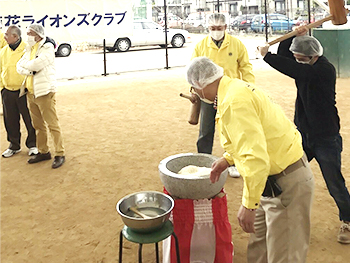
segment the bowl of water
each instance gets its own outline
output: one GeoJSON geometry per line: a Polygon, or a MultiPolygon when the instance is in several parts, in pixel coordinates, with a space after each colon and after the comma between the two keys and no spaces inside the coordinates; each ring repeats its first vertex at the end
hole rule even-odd
{"type": "Polygon", "coordinates": [[[117,211],[121,217],[125,225],[129,227],[132,231],[139,232],[147,233],[161,228],[169,218],[172,210],[174,206],[174,200],[170,196],[160,192],[154,191],[142,191],[144,192],[139,192],[128,195],[119,200],[116,206],[117,211]]]}

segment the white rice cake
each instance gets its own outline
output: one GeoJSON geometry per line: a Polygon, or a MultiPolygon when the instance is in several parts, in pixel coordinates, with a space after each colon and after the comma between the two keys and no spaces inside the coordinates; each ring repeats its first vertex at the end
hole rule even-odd
{"type": "Polygon", "coordinates": [[[183,175],[188,175],[200,177],[209,177],[211,172],[211,168],[205,167],[201,167],[193,165],[189,165],[184,167],[177,173],[183,175]]]}

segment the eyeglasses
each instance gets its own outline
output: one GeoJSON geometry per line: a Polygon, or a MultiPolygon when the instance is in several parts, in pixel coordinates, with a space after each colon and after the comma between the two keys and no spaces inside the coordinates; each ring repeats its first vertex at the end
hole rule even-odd
{"type": "Polygon", "coordinates": [[[190,93],[191,93],[198,96],[200,99],[201,97],[197,91],[196,92],[196,88],[192,87],[190,89],[190,93]]]}

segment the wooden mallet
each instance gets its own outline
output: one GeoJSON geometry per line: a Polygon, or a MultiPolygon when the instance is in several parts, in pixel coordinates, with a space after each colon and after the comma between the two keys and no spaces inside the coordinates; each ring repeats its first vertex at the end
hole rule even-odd
{"type": "Polygon", "coordinates": [[[192,125],[197,125],[199,120],[200,110],[201,103],[199,97],[197,96],[185,95],[187,94],[180,93],[180,96],[187,99],[191,101],[192,105],[191,104],[190,115],[188,122],[192,125]]]}
{"type": "MultiPolygon", "coordinates": [[[[330,15],[324,18],[310,24],[306,25],[306,28],[309,29],[314,28],[319,26],[325,22],[331,20],[334,25],[342,25],[347,23],[347,17],[346,17],[349,10],[344,7],[344,1],[342,0],[328,0],[329,7],[330,11],[330,15]]],[[[288,33],[272,41],[271,41],[267,43],[271,46],[272,45],[280,42],[296,35],[297,35],[297,31],[293,31],[288,33]]]]}

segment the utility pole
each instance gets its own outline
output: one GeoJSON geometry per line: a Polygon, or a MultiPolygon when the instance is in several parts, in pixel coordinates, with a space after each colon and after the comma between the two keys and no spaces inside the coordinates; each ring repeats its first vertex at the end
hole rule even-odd
{"type": "Polygon", "coordinates": [[[266,42],[268,42],[268,28],[267,13],[267,9],[268,11],[267,4],[267,0],[264,0],[265,8],[265,34],[266,42]]]}
{"type": "Polygon", "coordinates": [[[164,0],[164,17],[165,25],[164,29],[165,35],[165,44],[166,56],[165,54],[166,58],[166,64],[165,69],[169,69],[168,58],[168,49],[167,40],[168,42],[167,37],[167,30],[168,32],[167,25],[167,5],[166,0],[164,0]]]}

